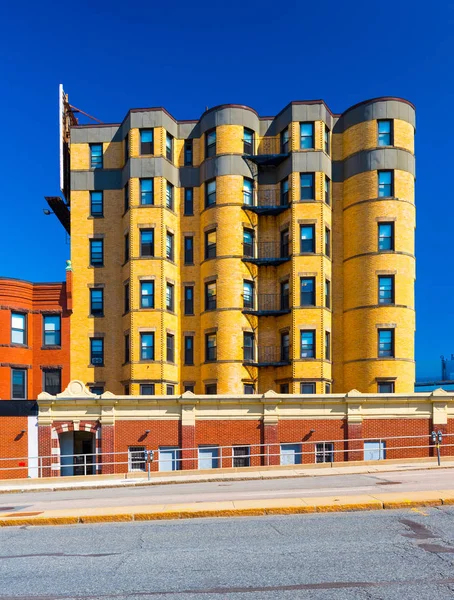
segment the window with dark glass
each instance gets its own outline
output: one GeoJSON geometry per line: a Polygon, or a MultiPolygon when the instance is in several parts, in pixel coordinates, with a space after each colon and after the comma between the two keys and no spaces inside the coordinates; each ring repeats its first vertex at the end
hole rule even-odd
{"type": "Polygon", "coordinates": [[[394,304],[394,276],[378,276],[378,304],[394,304]]]}
{"type": "Polygon", "coordinates": [[[248,154],[249,155],[254,154],[254,131],[245,127],[243,136],[244,146],[243,150],[244,154],[248,154]]]}
{"type": "Polygon", "coordinates": [[[149,384],[141,384],[140,387],[140,395],[144,395],[151,396],[155,395],[155,385],[156,384],[153,383],[149,384]]]}
{"type": "Polygon", "coordinates": [[[166,158],[171,161],[173,160],[173,136],[168,133],[166,133],[166,158]]]}
{"type": "Polygon", "coordinates": [[[208,207],[216,204],[216,180],[214,179],[205,183],[205,206],[208,207]]]}
{"type": "Polygon", "coordinates": [[[173,211],[174,208],[174,187],[171,183],[167,182],[166,185],[166,207],[173,211]]]}
{"type": "Polygon", "coordinates": [[[330,442],[315,443],[315,463],[334,463],[334,444],[330,442]]]}
{"type": "Polygon", "coordinates": [[[124,140],[124,148],[125,164],[129,159],[129,134],[127,134],[124,140]]]}
{"type": "Polygon", "coordinates": [[[93,217],[103,217],[103,191],[90,191],[90,215],[93,217]]]}
{"type": "Polygon", "coordinates": [[[330,205],[331,195],[331,184],[330,179],[326,176],[325,175],[324,184],[324,191],[325,203],[329,205],[330,205]]]}
{"type": "Polygon", "coordinates": [[[243,357],[244,361],[249,362],[254,362],[254,354],[255,356],[254,347],[254,334],[251,332],[243,332],[243,357]]]}
{"type": "Polygon", "coordinates": [[[393,145],[393,120],[378,120],[378,146],[389,146],[393,145]]]}
{"type": "Polygon", "coordinates": [[[288,362],[290,359],[290,334],[287,332],[282,332],[281,335],[281,361],[284,362],[288,362]]]}
{"type": "Polygon", "coordinates": [[[315,279],[316,278],[312,277],[307,278],[300,278],[300,294],[301,292],[300,300],[301,306],[315,306],[315,279]]]}
{"type": "Polygon", "coordinates": [[[140,333],[140,360],[155,360],[154,349],[154,331],[149,333],[140,333]]]}
{"type": "Polygon", "coordinates": [[[384,223],[378,223],[378,250],[383,251],[394,250],[394,222],[384,223]]]}
{"type": "Polygon", "coordinates": [[[215,361],[217,357],[216,334],[206,334],[205,339],[205,361],[215,361]]]}
{"type": "Polygon", "coordinates": [[[243,281],[243,304],[244,308],[253,309],[254,307],[254,283],[250,281],[243,281]]]}
{"type": "Polygon", "coordinates": [[[154,308],[154,281],[140,281],[140,288],[141,308],[154,308]]]}
{"type": "Polygon", "coordinates": [[[280,182],[280,202],[281,206],[287,206],[289,203],[289,179],[287,178],[280,182]]]}
{"type": "Polygon", "coordinates": [[[378,357],[394,357],[394,329],[378,329],[378,357]]]}
{"type": "Polygon", "coordinates": [[[331,385],[330,383],[326,383],[325,386],[325,394],[330,394],[331,392],[331,385]]]}
{"type": "Polygon", "coordinates": [[[315,198],[314,189],[314,173],[300,173],[301,193],[301,200],[312,200],[315,198]]]}
{"type": "Polygon", "coordinates": [[[315,225],[300,225],[300,249],[301,253],[311,253],[315,252],[315,225]]]}
{"type": "Polygon", "coordinates": [[[185,336],[184,339],[184,364],[187,365],[193,365],[194,363],[194,337],[192,336],[185,336]]]}
{"type": "Polygon", "coordinates": [[[280,149],[281,154],[287,154],[289,151],[289,131],[288,127],[282,131],[280,135],[280,144],[281,148],[280,149]]]}
{"type": "Polygon", "coordinates": [[[290,286],[289,281],[285,281],[280,283],[280,294],[281,310],[288,310],[290,306],[290,286]]]}
{"type": "Polygon", "coordinates": [[[172,233],[168,232],[166,234],[166,258],[172,261],[174,260],[174,236],[172,233]]]}
{"type": "Polygon", "coordinates": [[[125,234],[124,239],[124,261],[125,263],[129,261],[129,234],[125,234]]]}
{"type": "Polygon", "coordinates": [[[174,335],[168,333],[166,336],[166,358],[167,362],[174,363],[175,361],[174,335]]]}
{"type": "Polygon", "coordinates": [[[140,205],[154,205],[153,184],[153,178],[148,178],[146,179],[140,179],[140,205]]]}
{"type": "Polygon", "coordinates": [[[194,287],[192,286],[185,286],[184,289],[184,314],[187,315],[193,315],[194,313],[194,287]]]}
{"type": "Polygon", "coordinates": [[[207,259],[216,257],[216,230],[212,230],[205,233],[205,258],[207,259]]]}
{"type": "Polygon", "coordinates": [[[90,338],[90,364],[92,365],[99,366],[104,364],[104,338],[90,338]]]}
{"type": "Polygon", "coordinates": [[[327,257],[331,257],[331,233],[330,229],[326,227],[325,230],[325,253],[327,257]]]}
{"type": "Polygon", "coordinates": [[[166,287],[166,310],[173,312],[174,310],[174,285],[167,282],[166,287]]]}
{"type": "Polygon", "coordinates": [[[11,397],[13,399],[27,399],[26,380],[27,380],[26,371],[25,369],[12,369],[11,376],[11,386],[12,390],[11,397]]]}
{"type": "Polygon", "coordinates": [[[280,232],[280,256],[283,257],[288,257],[290,254],[290,242],[289,231],[290,230],[286,229],[280,232]]]}
{"type": "Polygon", "coordinates": [[[255,235],[253,229],[243,229],[243,255],[246,257],[254,257],[254,250],[255,245],[254,241],[255,235]]]}
{"type": "Polygon", "coordinates": [[[167,384],[166,387],[166,395],[174,395],[175,391],[175,386],[172,384],[167,384]]]}
{"type": "Polygon", "coordinates": [[[140,229],[140,253],[141,257],[154,257],[154,229],[140,229]]]}
{"type": "Polygon", "coordinates": [[[102,395],[104,392],[104,386],[94,385],[89,387],[89,391],[94,394],[98,395],[102,395]]]}
{"type": "Polygon", "coordinates": [[[315,358],[315,330],[302,330],[300,336],[301,334],[301,349],[300,358],[315,358]]]}
{"type": "Polygon", "coordinates": [[[193,384],[185,384],[184,387],[184,391],[186,392],[188,391],[194,393],[195,387],[195,385],[193,384]]]}
{"type": "Polygon", "coordinates": [[[255,394],[255,389],[254,384],[244,384],[244,394],[247,395],[251,394],[255,394]]]}
{"type": "Polygon", "coordinates": [[[207,384],[205,387],[205,394],[208,395],[216,395],[217,393],[217,384],[207,384]]]}
{"type": "Polygon", "coordinates": [[[61,369],[43,369],[43,387],[44,391],[52,395],[55,395],[61,393],[61,369]]]}
{"type": "Polygon", "coordinates": [[[150,155],[154,154],[154,146],[153,133],[153,129],[142,129],[140,132],[140,155],[150,155]]]}
{"type": "Polygon", "coordinates": [[[124,284],[124,312],[125,314],[129,312],[130,306],[130,292],[129,283],[124,284]]]}
{"type": "Polygon", "coordinates": [[[192,166],[193,162],[193,140],[191,139],[186,139],[184,145],[184,165],[187,166],[192,166]]]}
{"type": "Polygon", "coordinates": [[[16,344],[27,345],[27,332],[26,330],[27,318],[25,314],[15,313],[11,313],[11,343],[16,344]]]}
{"type": "Polygon", "coordinates": [[[331,284],[330,280],[326,279],[325,282],[325,307],[327,308],[331,308],[331,284]]]}
{"type": "Polygon", "coordinates": [[[306,122],[300,124],[300,149],[310,149],[314,148],[314,122],[306,122]]]}
{"type": "Polygon", "coordinates": [[[379,381],[378,384],[378,393],[382,393],[393,394],[395,391],[395,385],[394,381],[379,381]]]}
{"type": "Polygon", "coordinates": [[[61,346],[61,315],[43,315],[43,330],[44,334],[43,338],[43,346],[61,346]]]}
{"type": "Polygon", "coordinates": [[[93,316],[103,316],[104,312],[104,301],[103,303],[104,296],[104,292],[103,288],[90,288],[90,314],[93,316]]]}
{"type": "Polygon", "coordinates": [[[253,204],[253,182],[251,179],[243,177],[243,204],[245,205],[252,206],[253,204]]]}
{"type": "Polygon", "coordinates": [[[378,171],[378,197],[393,197],[394,193],[393,186],[394,180],[394,175],[393,171],[378,171]]]}
{"type": "Polygon", "coordinates": [[[124,337],[124,363],[126,363],[130,362],[130,338],[129,334],[125,334],[124,337]]]}
{"type": "Polygon", "coordinates": [[[283,384],[280,384],[280,386],[279,390],[281,394],[288,394],[289,392],[289,384],[287,383],[283,384]]]}
{"type": "Polygon", "coordinates": [[[325,332],[325,358],[326,360],[330,360],[331,358],[331,347],[330,336],[330,332],[325,332]]]}
{"type": "Polygon", "coordinates": [[[103,168],[103,148],[102,144],[90,144],[90,168],[95,169],[99,168],[103,168]]]}
{"type": "Polygon", "coordinates": [[[233,461],[232,463],[233,467],[250,467],[250,446],[233,446],[233,461]]]}
{"type": "Polygon", "coordinates": [[[205,284],[205,310],[216,310],[216,282],[210,282],[205,284]]]}
{"type": "Polygon", "coordinates": [[[326,154],[330,155],[330,132],[329,128],[325,125],[324,132],[324,149],[326,154]]]}
{"type": "Polygon", "coordinates": [[[194,264],[194,240],[193,236],[185,236],[184,239],[184,262],[186,265],[190,265],[194,264]]]}
{"type": "Polygon", "coordinates": [[[90,266],[103,266],[103,239],[90,239],[90,266]]]}
{"type": "Polygon", "coordinates": [[[300,385],[300,393],[303,394],[315,394],[316,392],[316,386],[315,382],[301,382],[300,385]]]}
{"type": "Polygon", "coordinates": [[[125,396],[129,396],[130,394],[130,388],[129,384],[125,384],[124,387],[124,394],[125,396]]]}
{"type": "Polygon", "coordinates": [[[194,211],[193,206],[193,188],[185,188],[184,191],[184,215],[189,216],[189,215],[193,215],[194,211]]]}
{"type": "Polygon", "coordinates": [[[205,157],[208,158],[212,157],[216,155],[216,129],[207,132],[205,138],[205,157]]]}

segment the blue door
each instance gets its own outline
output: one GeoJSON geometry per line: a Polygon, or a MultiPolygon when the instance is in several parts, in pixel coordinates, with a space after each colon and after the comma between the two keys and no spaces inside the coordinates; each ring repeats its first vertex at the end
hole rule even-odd
{"type": "Polygon", "coordinates": [[[377,460],[383,460],[386,458],[385,441],[364,441],[364,460],[368,461],[377,460]]]}
{"type": "Polygon", "coordinates": [[[281,465],[288,465],[301,464],[301,448],[300,444],[281,444],[280,451],[280,461],[281,465]]]}
{"type": "Polygon", "coordinates": [[[211,446],[210,447],[206,447],[199,447],[198,452],[199,461],[198,468],[201,469],[211,469],[218,468],[219,448],[211,446]]]}
{"type": "Polygon", "coordinates": [[[159,450],[159,471],[174,471],[180,469],[179,452],[179,448],[175,447],[160,447],[159,450]]]}

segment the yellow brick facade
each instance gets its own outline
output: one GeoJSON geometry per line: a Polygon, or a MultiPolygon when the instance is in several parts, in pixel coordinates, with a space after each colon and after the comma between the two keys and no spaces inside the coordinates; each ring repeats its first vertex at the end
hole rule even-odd
{"type": "MultiPolygon", "coordinates": [[[[301,384],[313,382],[315,393],[342,392],[355,388],[364,393],[377,392],[378,381],[388,379],[394,383],[396,392],[411,392],[414,380],[414,217],[414,173],[395,167],[393,198],[378,198],[378,170],[365,170],[344,177],[333,174],[346,171],[350,157],[378,147],[377,120],[368,118],[341,128],[342,115],[288,121],[290,157],[297,161],[315,152],[321,165],[313,172],[314,199],[302,199],[299,170],[288,169],[289,207],[280,209],[282,178],[275,174],[282,167],[281,134],[271,127],[260,129],[260,119],[246,115],[254,134],[253,145],[259,171],[250,171],[244,159],[244,120],[216,125],[216,156],[231,155],[229,166],[215,167],[216,157],[205,158],[206,130],[203,117],[186,137],[178,137],[178,122],[168,124],[174,142],[171,160],[166,159],[166,126],[131,126],[124,141],[103,141],[103,168],[121,173],[123,188],[103,190],[104,218],[90,217],[90,191],[96,190],[96,177],[92,189],[71,191],[71,252],[73,275],[73,312],[71,324],[71,377],[116,393],[139,394],[141,384],[154,383],[156,394],[165,394],[170,384],[177,394],[189,386],[199,395],[214,383],[219,394],[241,394],[249,384],[259,393],[271,390],[299,393],[301,384]],[[243,206],[244,178],[254,179],[255,196],[267,195],[274,200],[274,210],[254,210],[243,206]],[[244,258],[244,229],[254,231],[256,259],[264,248],[274,248],[273,262],[257,264],[244,258]],[[377,252],[378,223],[394,222],[394,249],[389,252],[377,252]],[[392,274],[396,286],[393,305],[379,305],[378,276],[392,274]],[[393,328],[395,357],[383,359],[378,356],[378,329],[393,328]],[[286,281],[289,287],[289,308],[261,315],[257,310],[260,299],[279,304],[286,281]],[[90,317],[89,291],[92,286],[104,289],[104,317],[90,317]],[[104,240],[104,267],[90,268],[89,241],[92,237],[104,240]],[[104,337],[104,366],[90,366],[89,337],[104,337]],[[314,306],[301,306],[300,278],[315,278],[314,306]],[[155,360],[141,360],[140,333],[154,333],[155,360]],[[154,230],[154,257],[141,257],[140,229],[154,230]],[[154,281],[154,308],[141,308],[140,286],[142,281],[154,281]],[[301,331],[315,332],[315,357],[301,357],[301,331]],[[300,150],[300,122],[313,122],[313,148],[300,150]],[[141,205],[140,177],[153,178],[153,205],[141,205]],[[153,155],[141,157],[140,129],[153,129],[153,155]],[[301,252],[301,228],[314,226],[315,252],[301,252]],[[243,282],[254,283],[256,312],[245,311],[243,282]],[[216,333],[217,355],[215,362],[206,361],[205,337],[216,333]],[[254,333],[254,362],[244,362],[244,333],[254,333]],[[194,337],[194,365],[184,364],[184,336],[194,337]],[[205,284],[216,283],[216,310],[206,310],[205,284]],[[207,232],[216,230],[216,257],[206,258],[205,241],[207,232]],[[185,315],[184,286],[194,287],[194,315],[185,315]],[[206,208],[206,181],[216,178],[216,204],[206,208]],[[184,237],[193,237],[193,264],[184,264],[184,237]],[[203,176],[192,185],[183,182],[184,171],[199,167],[203,176]],[[282,238],[288,229],[290,260],[278,261],[282,238]],[[185,186],[193,189],[193,214],[184,215],[185,186]],[[166,284],[174,285],[174,311],[166,310],[166,284]],[[186,138],[192,139],[192,167],[185,166],[184,150],[186,138]],[[167,362],[167,335],[174,335],[175,362],[167,362]],[[282,335],[289,333],[289,361],[282,361],[282,335]],[[166,164],[148,175],[145,162],[157,158],[166,164]],[[260,171],[260,156],[271,156],[274,170],[260,171]],[[166,234],[173,235],[173,260],[166,258],[166,234]],[[173,186],[173,208],[166,207],[166,187],[169,180],[173,186]],[[125,363],[125,334],[130,338],[130,359],[125,363]],[[129,285],[129,310],[125,311],[125,285],[129,285]],[[325,130],[328,126],[330,149],[325,153],[325,130]],[[125,211],[125,182],[129,187],[129,205],[125,211]],[[325,178],[330,182],[329,201],[325,197],[325,178]],[[273,362],[259,358],[268,352],[273,353],[273,362]],[[128,258],[125,262],[125,236],[128,235],[128,258]],[[326,281],[330,287],[330,306],[326,298],[326,281]],[[131,163],[127,170],[126,142],[131,163]],[[326,348],[327,333],[330,337],[329,357],[326,348]],[[326,236],[331,249],[327,255],[326,236]]],[[[394,147],[414,155],[414,125],[409,121],[393,118],[394,147]]],[[[90,147],[76,140],[71,144],[71,171],[90,173],[90,147]]]]}

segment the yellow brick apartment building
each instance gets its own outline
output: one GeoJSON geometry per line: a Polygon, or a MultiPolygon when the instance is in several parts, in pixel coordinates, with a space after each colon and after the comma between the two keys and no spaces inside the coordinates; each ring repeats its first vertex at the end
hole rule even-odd
{"type": "Polygon", "coordinates": [[[355,388],[364,393],[411,393],[414,385],[415,173],[414,143],[415,109],[409,102],[398,98],[378,98],[355,105],[341,114],[333,114],[323,100],[291,102],[275,117],[261,117],[250,106],[222,105],[208,110],[196,121],[178,121],[163,108],[131,109],[120,124],[73,125],[70,129],[67,150],[70,168],[66,199],[70,207],[71,251],[71,379],[83,380],[93,391],[137,395],[179,394],[188,390],[198,394],[242,394],[274,390],[281,393],[342,393],[355,388]]]}

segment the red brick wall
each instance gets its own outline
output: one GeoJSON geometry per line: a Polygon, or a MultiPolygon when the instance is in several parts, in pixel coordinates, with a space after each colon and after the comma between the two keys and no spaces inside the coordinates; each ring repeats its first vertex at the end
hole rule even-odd
{"type": "Polygon", "coordinates": [[[28,437],[27,433],[28,425],[28,421],[27,417],[0,417],[0,458],[9,460],[0,460],[0,479],[25,478],[28,476],[28,462],[26,457],[28,457],[28,437]],[[21,468],[19,463],[24,463],[25,467],[21,468]],[[20,432],[25,429],[25,434],[20,432]],[[13,470],[2,470],[6,468],[13,470]]]}
{"type": "MultiPolygon", "coordinates": [[[[200,420],[196,422],[195,441],[196,448],[200,445],[209,445],[228,446],[220,452],[219,466],[223,468],[232,467],[232,462],[231,458],[232,454],[231,446],[236,445],[249,445],[262,443],[262,424],[261,420],[200,420]]],[[[261,466],[263,463],[259,454],[263,452],[260,448],[251,448],[251,458],[250,462],[251,466],[261,466]]]]}
{"type": "Polygon", "coordinates": [[[386,440],[386,458],[390,459],[409,458],[427,457],[432,456],[427,447],[431,442],[430,434],[432,430],[431,421],[427,419],[415,419],[407,418],[405,419],[367,419],[363,421],[363,438],[375,438],[375,439],[399,436],[423,436],[425,437],[405,440],[400,439],[392,440],[386,440]],[[420,448],[394,449],[403,446],[420,446],[420,448]]]}
{"type": "Polygon", "coordinates": [[[318,442],[334,442],[334,462],[347,460],[344,454],[347,445],[342,441],[347,437],[346,432],[346,421],[341,419],[337,420],[280,420],[278,424],[278,438],[280,443],[302,443],[302,463],[315,463],[315,444],[318,442]]]}

